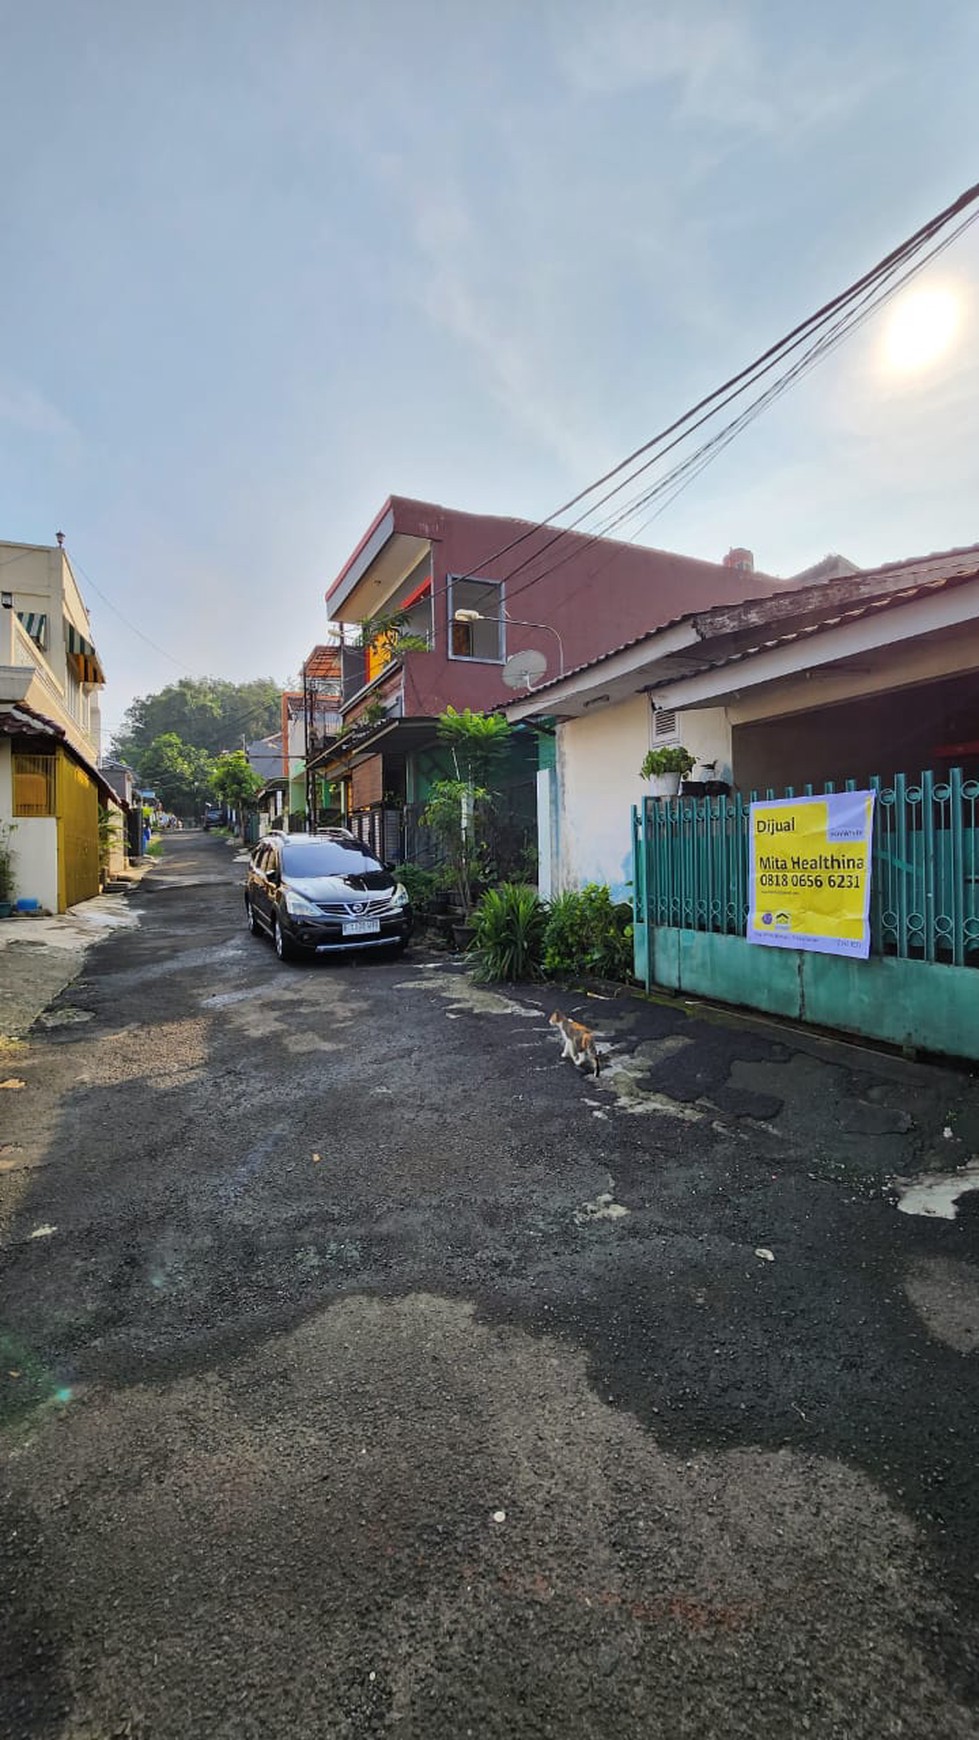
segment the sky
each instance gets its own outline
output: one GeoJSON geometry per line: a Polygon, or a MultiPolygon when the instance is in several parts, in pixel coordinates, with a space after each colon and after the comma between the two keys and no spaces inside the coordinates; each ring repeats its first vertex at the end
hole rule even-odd
{"type": "MultiPolygon", "coordinates": [[[[0,538],[48,544],[64,530],[108,677],[102,716],[108,739],[131,701],[185,675],[286,680],[326,630],[325,590],[390,492],[464,509],[541,519],[823,303],[979,178],[979,10],[972,0],[834,0],[809,8],[772,0],[456,0],[36,0],[0,0],[3,81],[0,108],[0,538]]],[[[642,541],[709,560],[746,544],[767,573],[789,575],[835,550],[864,566],[975,541],[979,387],[979,223],[918,280],[952,333],[942,354],[913,368],[880,314],[754,424],[642,534],[642,541]]]]}

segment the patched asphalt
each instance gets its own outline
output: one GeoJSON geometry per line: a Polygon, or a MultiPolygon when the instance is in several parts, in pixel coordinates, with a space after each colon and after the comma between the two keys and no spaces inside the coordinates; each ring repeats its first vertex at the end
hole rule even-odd
{"type": "Polygon", "coordinates": [[[142,922],[101,942],[25,1046],[4,1058],[0,1109],[0,1734],[90,1740],[111,1736],[482,1737],[864,1737],[979,1737],[976,1430],[979,1344],[979,1197],[964,1197],[953,1221],[898,1214],[890,1181],[966,1161],[978,1149],[979,1103],[973,1078],[688,1005],[580,989],[477,988],[458,962],[423,954],[285,966],[242,925],[240,869],[222,840],[193,833],[167,840],[163,862],[129,898],[142,922]],[[563,1063],[547,1016],[555,1005],[596,1027],[605,1066],[597,1083],[563,1063]]]}

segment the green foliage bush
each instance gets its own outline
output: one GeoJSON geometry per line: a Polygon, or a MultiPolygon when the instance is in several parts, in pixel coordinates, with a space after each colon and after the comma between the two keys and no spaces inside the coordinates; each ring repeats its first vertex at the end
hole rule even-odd
{"type": "Polygon", "coordinates": [[[427,870],[412,863],[407,862],[398,865],[395,872],[396,879],[405,887],[414,908],[421,909],[427,905],[442,885],[442,880],[435,871],[427,870]]]}
{"type": "Polygon", "coordinates": [[[504,883],[485,892],[472,918],[474,934],[471,952],[475,959],[474,977],[483,982],[495,982],[534,979],[542,976],[544,934],[548,920],[548,910],[533,888],[511,883],[504,883]]]}
{"type": "Polygon", "coordinates": [[[561,976],[578,972],[615,980],[629,979],[633,973],[632,911],[630,905],[613,903],[608,887],[591,884],[580,890],[569,891],[555,897],[551,904],[543,939],[543,967],[549,975],[561,976]]]}

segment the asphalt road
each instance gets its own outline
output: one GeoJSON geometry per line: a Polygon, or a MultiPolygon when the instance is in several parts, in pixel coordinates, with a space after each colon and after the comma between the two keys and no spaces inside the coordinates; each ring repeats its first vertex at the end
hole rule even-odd
{"type": "Polygon", "coordinates": [[[479,992],[453,963],[422,956],[285,966],[243,929],[238,870],[221,840],[188,834],[168,840],[163,865],[138,890],[141,925],[104,941],[25,1051],[0,1061],[21,1086],[0,1088],[0,1734],[78,1740],[260,1736],[643,1740],[979,1737],[976,1421],[979,1332],[979,1196],[952,1222],[898,1214],[885,1180],[952,1149],[960,1160],[979,1126],[972,1082],[636,999],[575,996],[568,1005],[599,1028],[606,1066],[597,1084],[561,1064],[547,1018],[554,992],[479,992]]]}

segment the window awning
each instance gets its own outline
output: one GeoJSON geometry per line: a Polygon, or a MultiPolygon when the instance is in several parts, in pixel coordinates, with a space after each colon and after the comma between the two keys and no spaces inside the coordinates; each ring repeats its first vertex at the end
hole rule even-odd
{"type": "Polygon", "coordinates": [[[17,611],[17,617],[28,635],[40,649],[44,650],[47,645],[47,625],[48,619],[46,614],[17,611]]]}
{"type": "Polygon", "coordinates": [[[97,686],[104,685],[106,680],[95,648],[71,623],[66,621],[65,628],[67,653],[74,666],[76,674],[82,683],[97,686]]]}

